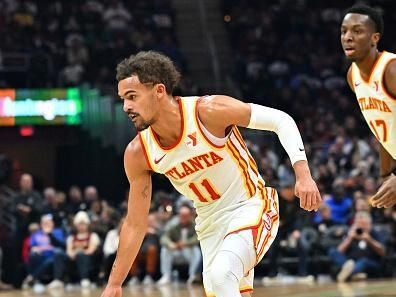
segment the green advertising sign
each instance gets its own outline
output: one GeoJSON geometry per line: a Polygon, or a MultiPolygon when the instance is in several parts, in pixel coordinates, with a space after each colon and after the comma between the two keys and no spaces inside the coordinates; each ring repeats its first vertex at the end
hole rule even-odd
{"type": "Polygon", "coordinates": [[[0,89],[0,126],[33,125],[77,125],[81,123],[82,102],[79,88],[67,88],[65,89],[0,89]]]}

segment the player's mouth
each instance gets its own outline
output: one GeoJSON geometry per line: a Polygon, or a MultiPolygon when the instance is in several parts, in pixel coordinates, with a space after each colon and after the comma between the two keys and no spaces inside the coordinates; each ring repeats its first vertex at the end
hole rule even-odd
{"type": "Polygon", "coordinates": [[[128,117],[134,122],[135,122],[138,116],[138,114],[128,114],[128,117]]]}
{"type": "Polygon", "coordinates": [[[356,52],[355,48],[351,47],[344,47],[344,51],[346,56],[351,56],[356,52]]]}

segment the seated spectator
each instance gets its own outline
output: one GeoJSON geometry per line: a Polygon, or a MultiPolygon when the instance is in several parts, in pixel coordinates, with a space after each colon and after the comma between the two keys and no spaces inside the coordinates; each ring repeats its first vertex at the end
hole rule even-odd
{"type": "Polygon", "coordinates": [[[194,224],[191,207],[186,206],[182,206],[179,211],[178,220],[171,220],[165,229],[165,231],[161,238],[161,243],[162,247],[161,252],[161,261],[160,259],[162,278],[156,283],[160,285],[170,284],[171,280],[172,266],[177,260],[179,261],[183,260],[189,264],[189,276],[188,283],[192,283],[196,278],[202,257],[198,242],[197,236],[194,228],[194,224]]]}
{"type": "Polygon", "coordinates": [[[57,268],[56,283],[52,287],[64,286],[62,280],[65,267],[65,264],[72,264],[77,266],[78,277],[82,288],[90,288],[91,283],[89,277],[91,271],[94,265],[93,258],[99,247],[100,243],[99,236],[89,230],[90,226],[90,220],[88,214],[83,211],[79,211],[75,216],[73,222],[76,232],[68,237],[66,243],[66,255],[59,255],[55,260],[55,264],[57,268]]]}
{"type": "Polygon", "coordinates": [[[63,224],[64,221],[66,216],[65,207],[65,194],[62,192],[57,192],[54,188],[50,187],[49,187],[43,190],[44,198],[43,213],[50,214],[52,215],[55,223],[55,226],[60,227],[64,227],[63,224]]]}
{"type": "Polygon", "coordinates": [[[64,249],[65,245],[65,237],[62,230],[54,228],[54,223],[52,215],[45,215],[41,217],[40,230],[33,233],[30,239],[30,250],[27,265],[28,275],[24,281],[23,288],[27,288],[35,281],[39,283],[40,281],[40,277],[50,268],[54,266],[55,255],[64,249]]]}
{"type": "Polygon", "coordinates": [[[352,278],[366,278],[368,273],[371,276],[379,276],[381,260],[385,255],[385,250],[384,241],[381,237],[372,227],[372,218],[368,212],[358,212],[355,216],[353,225],[351,226],[345,239],[340,244],[337,249],[331,249],[329,255],[334,264],[340,269],[337,275],[337,282],[343,282],[352,278]]]}
{"type": "MultiPolygon", "coordinates": [[[[159,256],[160,245],[159,242],[159,237],[157,233],[158,223],[155,214],[151,213],[148,217],[148,229],[139,252],[131,268],[130,272],[131,278],[128,284],[130,286],[135,286],[139,284],[139,277],[141,274],[140,268],[144,267],[145,276],[142,283],[145,285],[153,285],[153,279],[157,271],[159,256]]],[[[107,233],[103,248],[104,258],[104,271],[100,274],[102,274],[101,278],[108,279],[112,265],[115,259],[119,241],[119,233],[124,220],[121,220],[119,224],[118,228],[111,230],[107,233]]]]}
{"type": "Polygon", "coordinates": [[[148,219],[148,227],[146,235],[143,241],[142,245],[136,258],[132,266],[130,271],[131,279],[128,284],[129,286],[133,286],[139,283],[139,277],[141,268],[143,268],[145,275],[142,284],[145,285],[151,285],[154,283],[153,279],[157,271],[159,256],[160,245],[158,233],[158,225],[157,220],[155,214],[149,214],[148,219]]]}
{"type": "Polygon", "coordinates": [[[87,210],[88,206],[86,202],[84,201],[81,189],[78,186],[74,185],[70,187],[69,192],[67,205],[66,209],[67,213],[73,217],[78,211],[83,210],[83,211],[87,210]]]}
{"type": "MultiPolygon", "coordinates": [[[[335,223],[340,224],[347,224],[348,220],[349,220],[351,211],[352,211],[352,207],[353,203],[352,198],[348,197],[345,192],[344,180],[342,178],[338,178],[333,182],[332,189],[332,195],[324,202],[330,207],[331,211],[331,218],[335,223]]],[[[321,221],[320,215],[318,212],[315,221],[317,223],[321,221]]]]}
{"type": "Polygon", "coordinates": [[[38,231],[40,230],[40,224],[34,222],[30,224],[29,223],[28,230],[29,234],[28,236],[24,238],[22,248],[22,258],[23,262],[27,265],[29,257],[30,251],[30,243],[32,235],[33,234],[38,231]]]}

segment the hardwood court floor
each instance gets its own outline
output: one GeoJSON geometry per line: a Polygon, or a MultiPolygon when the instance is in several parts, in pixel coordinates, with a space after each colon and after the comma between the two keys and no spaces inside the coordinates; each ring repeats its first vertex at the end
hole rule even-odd
{"type": "MultiPolygon", "coordinates": [[[[253,297],[396,297],[396,279],[389,280],[362,282],[357,282],[339,285],[335,283],[304,285],[285,285],[264,287],[257,284],[253,297]]],[[[183,285],[173,285],[166,287],[158,288],[152,287],[124,288],[123,293],[123,297],[135,297],[139,296],[146,297],[204,297],[203,289],[199,286],[188,288],[183,285]]],[[[17,290],[6,292],[0,292],[0,297],[75,297],[79,296],[88,297],[99,297],[102,289],[94,289],[86,291],[82,291],[78,289],[67,291],[62,290],[46,292],[39,295],[30,290],[26,291],[17,290]]]]}

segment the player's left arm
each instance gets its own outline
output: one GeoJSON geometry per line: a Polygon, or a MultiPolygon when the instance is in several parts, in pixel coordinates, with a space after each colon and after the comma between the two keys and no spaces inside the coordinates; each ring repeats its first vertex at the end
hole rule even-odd
{"type": "Polygon", "coordinates": [[[295,195],[300,198],[300,206],[307,210],[317,210],[322,201],[318,188],[313,180],[309,169],[302,139],[300,133],[294,120],[289,115],[282,111],[275,109],[255,104],[243,102],[228,96],[217,95],[203,98],[198,106],[198,114],[201,121],[210,132],[216,136],[220,137],[224,137],[229,129],[234,125],[254,129],[273,131],[277,134],[282,145],[288,154],[293,166],[296,176],[295,195]]]}
{"type": "MultiPolygon", "coordinates": [[[[383,207],[387,208],[396,205],[396,174],[394,173],[396,169],[396,162],[388,152],[381,146],[380,149],[380,173],[384,181],[377,193],[370,199],[371,204],[375,207],[383,207]]],[[[391,61],[385,70],[384,79],[384,86],[389,94],[396,98],[396,60],[391,61]]]]}

